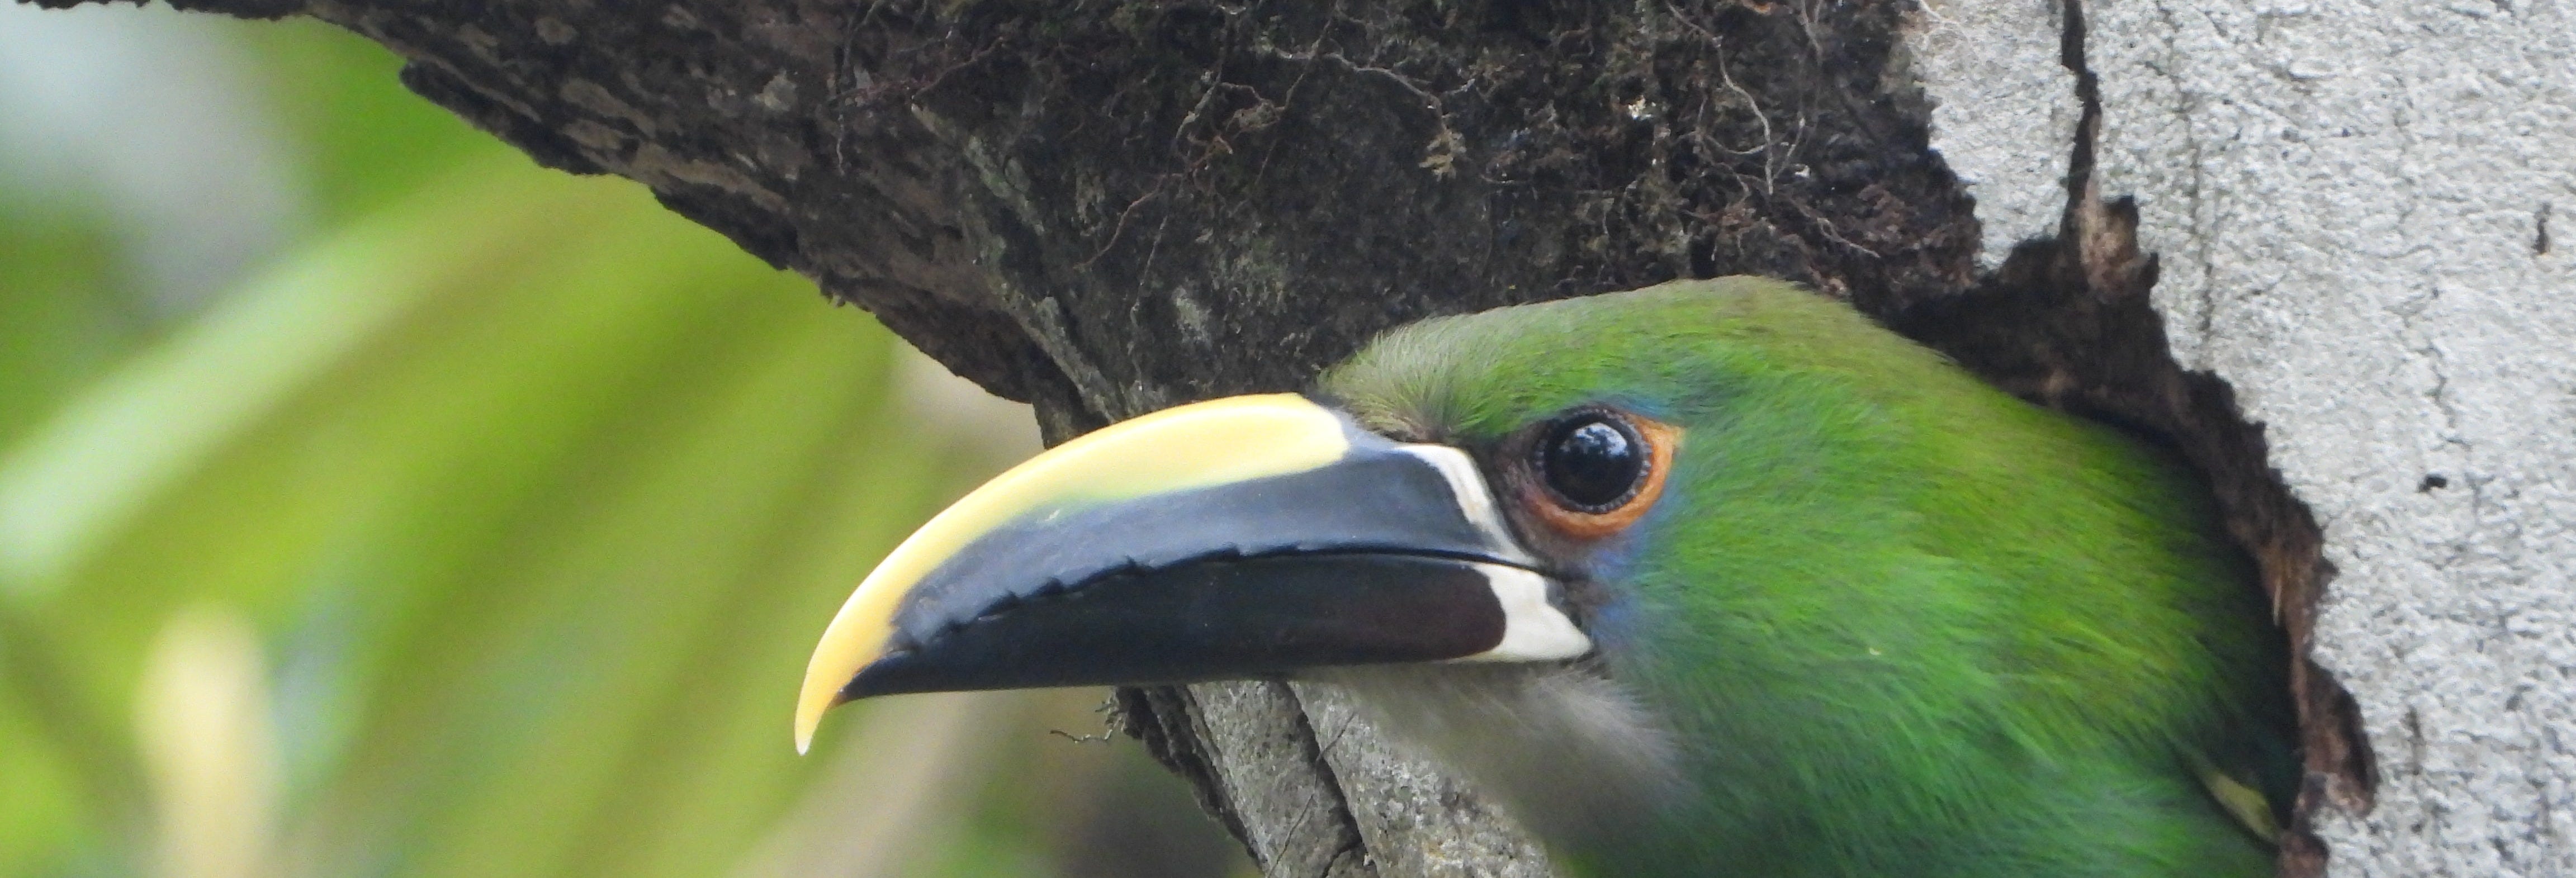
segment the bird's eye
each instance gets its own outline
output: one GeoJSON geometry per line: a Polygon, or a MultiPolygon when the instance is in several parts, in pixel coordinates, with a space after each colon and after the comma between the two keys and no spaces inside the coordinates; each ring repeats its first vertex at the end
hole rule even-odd
{"type": "Polygon", "coordinates": [[[1507,447],[1516,449],[1521,463],[1508,469],[1519,510],[1553,533],[1579,541],[1597,540],[1621,532],[1641,519],[1656,503],[1685,432],[1678,427],[1612,407],[1589,404],[1563,413],[1524,431],[1507,447]]]}
{"type": "Polygon", "coordinates": [[[1620,532],[1641,519],[1657,502],[1684,432],[1677,427],[1610,407],[1586,406],[1547,421],[1528,434],[1526,463],[1516,478],[1520,509],[1553,532],[1580,541],[1598,540],[1620,532]]]}
{"type": "Polygon", "coordinates": [[[1608,412],[1583,412],[1556,422],[1538,443],[1536,465],[1542,482],[1562,505],[1573,511],[1597,514],[1615,510],[1636,493],[1653,463],[1651,450],[1633,425],[1608,412]]]}

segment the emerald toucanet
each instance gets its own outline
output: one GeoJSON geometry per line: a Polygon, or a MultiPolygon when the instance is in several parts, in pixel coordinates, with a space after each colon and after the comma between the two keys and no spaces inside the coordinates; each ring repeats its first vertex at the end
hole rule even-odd
{"type": "Polygon", "coordinates": [[[1285,677],[1343,684],[1392,733],[1491,793],[1577,873],[1595,876],[2265,876],[2296,768],[2285,707],[2285,651],[2245,559],[2219,528],[2211,499],[2175,458],[2116,430],[2022,402],[1837,303],[1773,280],[1694,281],[1427,321],[1392,331],[1323,376],[1312,394],[1234,397],[1168,409],[1068,441],[993,480],[939,515],[882,561],[832,621],[809,667],[795,723],[801,749],[828,707],[854,698],[925,691],[1285,677]]]}

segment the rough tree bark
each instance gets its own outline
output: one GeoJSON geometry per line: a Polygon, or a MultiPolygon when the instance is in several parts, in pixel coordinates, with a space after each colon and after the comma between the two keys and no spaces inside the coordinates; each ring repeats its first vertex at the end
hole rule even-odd
{"type": "MultiPolygon", "coordinates": [[[[2576,872],[2576,756],[2562,730],[2576,714],[2576,634],[2571,634],[2576,281],[2547,224],[2576,194],[2576,39],[2563,3],[2183,5],[2166,0],[1676,0],[1622,4],[1497,0],[1356,3],[718,0],[188,0],[177,5],[258,17],[311,14],[380,41],[409,59],[405,83],[555,168],[642,180],[670,206],[873,314],[961,374],[1036,407],[1051,439],[1192,398],[1293,387],[1379,330],[1418,317],[1722,273],[1776,274],[1840,297],[2028,397],[2162,436],[2206,471],[2294,643],[2309,778],[2284,870],[2316,874],[2331,842],[2336,874],[2576,872]]],[[[1468,791],[1382,744],[1330,690],[1246,683],[1125,692],[1131,726],[1274,875],[1547,875],[1537,850],[1468,791]]]]}

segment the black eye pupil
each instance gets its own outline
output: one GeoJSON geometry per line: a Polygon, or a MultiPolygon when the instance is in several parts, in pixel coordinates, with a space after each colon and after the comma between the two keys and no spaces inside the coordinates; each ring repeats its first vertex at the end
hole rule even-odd
{"type": "Polygon", "coordinates": [[[1640,439],[1625,425],[1603,415],[1586,415],[1562,424],[1545,439],[1538,452],[1541,471],[1548,488],[1571,506],[1590,511],[1606,511],[1628,498],[1646,467],[1646,452],[1640,439]]]}

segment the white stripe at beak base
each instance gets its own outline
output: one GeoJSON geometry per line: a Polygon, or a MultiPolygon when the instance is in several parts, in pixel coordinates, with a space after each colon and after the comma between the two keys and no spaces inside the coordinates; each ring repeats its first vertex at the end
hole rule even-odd
{"type": "Polygon", "coordinates": [[[1484,574],[1505,615],[1505,630],[1501,641],[1488,651],[1452,660],[1462,662],[1526,662],[1570,660],[1592,651],[1592,641],[1560,610],[1549,600],[1549,579],[1529,569],[1489,563],[1477,563],[1473,566],[1484,574]]]}

